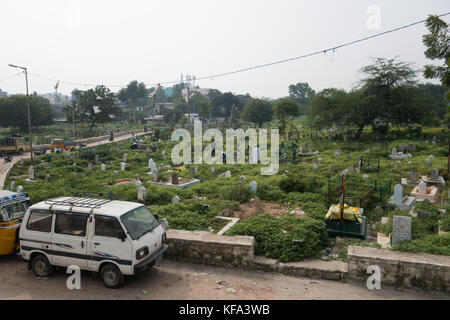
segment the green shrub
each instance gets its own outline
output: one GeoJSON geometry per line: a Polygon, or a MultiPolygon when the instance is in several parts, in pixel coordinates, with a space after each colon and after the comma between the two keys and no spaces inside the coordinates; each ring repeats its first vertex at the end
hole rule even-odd
{"type": "Polygon", "coordinates": [[[284,177],[279,183],[280,189],[287,193],[294,192],[301,192],[299,193],[308,192],[317,192],[320,186],[316,179],[310,176],[306,177],[298,172],[289,172],[289,174],[284,177]]]}
{"type": "Polygon", "coordinates": [[[243,202],[247,201],[251,196],[251,191],[249,185],[245,183],[232,183],[232,184],[221,187],[219,192],[220,196],[223,200],[227,200],[243,202]]]}
{"type": "Polygon", "coordinates": [[[442,231],[449,232],[450,232],[450,214],[445,214],[447,215],[444,215],[441,221],[441,227],[442,231]]]}
{"type": "Polygon", "coordinates": [[[207,231],[209,226],[217,232],[229,222],[224,219],[216,218],[215,212],[208,209],[203,202],[195,201],[191,201],[187,203],[171,204],[160,206],[155,206],[150,209],[161,218],[166,218],[169,223],[169,227],[173,229],[192,230],[200,230],[207,231]]]}
{"type": "Polygon", "coordinates": [[[445,234],[443,235],[427,235],[421,239],[410,241],[412,242],[401,243],[393,246],[393,249],[396,250],[410,252],[417,252],[435,254],[446,255],[450,255],[450,234],[445,234]]]}
{"type": "Polygon", "coordinates": [[[412,216],[407,213],[399,211],[392,211],[388,213],[389,218],[387,223],[382,225],[378,225],[377,230],[385,234],[391,234],[393,230],[393,215],[404,216],[411,216],[411,238],[414,240],[423,238],[429,234],[437,233],[439,227],[439,223],[440,215],[438,211],[428,214],[424,219],[412,216]]]}
{"type": "Polygon", "coordinates": [[[225,234],[228,235],[241,235],[254,236],[256,241],[255,250],[255,254],[279,259],[283,262],[294,261],[310,258],[318,257],[321,250],[328,242],[328,237],[325,226],[324,221],[317,221],[313,219],[296,217],[288,214],[281,218],[277,218],[267,214],[263,214],[240,222],[225,234]],[[293,240],[299,240],[295,243],[293,240]]]}

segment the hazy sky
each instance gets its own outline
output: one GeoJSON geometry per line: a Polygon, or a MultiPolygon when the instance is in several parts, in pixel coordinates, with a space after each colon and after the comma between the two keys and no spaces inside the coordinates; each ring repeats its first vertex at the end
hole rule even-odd
{"type": "MultiPolygon", "coordinates": [[[[111,85],[121,85],[135,79],[149,84],[180,79],[181,73],[201,77],[302,55],[424,19],[429,14],[450,12],[450,2],[445,0],[398,0],[392,1],[340,0],[316,1],[284,0],[167,0],[151,1],[129,0],[73,0],[69,1],[57,0],[2,0],[0,4],[0,80],[16,74],[17,70],[7,67],[9,63],[28,67],[29,72],[64,81],[111,85]]],[[[212,87],[220,90],[275,98],[288,95],[288,85],[299,82],[308,82],[316,91],[328,87],[351,88],[360,76],[357,70],[370,62],[370,57],[393,57],[398,55],[401,59],[416,63],[417,69],[428,63],[423,52],[422,35],[427,32],[423,24],[404,30],[322,55],[234,75],[196,82],[202,87],[212,87]]],[[[53,92],[56,81],[48,81],[30,74],[29,79],[30,90],[41,93],[53,92]]],[[[13,93],[24,92],[24,76],[19,76],[0,83],[0,89],[13,93]]],[[[75,86],[83,90],[88,87],[61,84],[59,90],[68,95],[75,86]]],[[[450,22],[449,15],[443,20],[450,22]]]]}

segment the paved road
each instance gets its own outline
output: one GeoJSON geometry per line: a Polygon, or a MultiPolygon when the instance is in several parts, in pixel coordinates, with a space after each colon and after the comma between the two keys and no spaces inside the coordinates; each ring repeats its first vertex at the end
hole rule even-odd
{"type": "Polygon", "coordinates": [[[116,290],[106,289],[95,275],[89,272],[82,272],[81,290],[68,290],[66,286],[67,275],[64,270],[59,270],[48,280],[39,280],[33,275],[32,271],[27,269],[27,263],[10,256],[0,256],[0,299],[133,299],[137,300],[154,299],[209,299],[241,300],[250,299],[352,299],[450,299],[450,296],[428,294],[411,291],[399,291],[392,289],[369,290],[361,286],[340,282],[291,277],[284,275],[254,271],[247,271],[176,262],[164,259],[159,265],[136,277],[127,277],[123,287],[116,290]]]}
{"type": "MultiPolygon", "coordinates": [[[[17,155],[13,156],[13,160],[9,163],[5,163],[3,158],[0,158],[0,189],[3,189],[6,178],[6,175],[10,168],[11,168],[18,162],[22,159],[26,159],[30,158],[30,153],[28,152],[21,155],[17,155]]],[[[91,147],[105,144],[115,142],[122,141],[130,138],[133,137],[132,133],[126,135],[115,138],[114,137],[114,141],[109,141],[109,138],[95,142],[87,144],[88,147],[91,147]]],[[[134,137],[148,134],[148,132],[140,132],[133,135],[135,136],[134,137]]]]}

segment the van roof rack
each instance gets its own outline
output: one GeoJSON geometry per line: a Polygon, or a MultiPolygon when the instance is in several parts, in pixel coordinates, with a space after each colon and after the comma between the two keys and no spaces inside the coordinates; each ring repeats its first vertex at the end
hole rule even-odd
{"type": "Polygon", "coordinates": [[[112,200],[101,199],[89,198],[72,197],[62,200],[58,200],[61,198],[57,198],[46,200],[45,203],[50,205],[52,206],[54,205],[63,206],[78,207],[94,209],[98,209],[103,205],[112,201],[112,200]]]}

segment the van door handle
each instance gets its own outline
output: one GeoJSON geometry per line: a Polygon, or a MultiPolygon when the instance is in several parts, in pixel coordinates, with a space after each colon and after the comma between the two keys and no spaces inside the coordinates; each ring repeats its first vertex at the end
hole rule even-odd
{"type": "Polygon", "coordinates": [[[94,245],[100,245],[100,243],[96,242],[95,241],[94,245]]]}
{"type": "Polygon", "coordinates": [[[84,246],[84,241],[82,241],[81,243],[81,247],[83,250],[84,246]]]}

